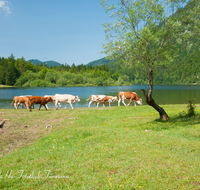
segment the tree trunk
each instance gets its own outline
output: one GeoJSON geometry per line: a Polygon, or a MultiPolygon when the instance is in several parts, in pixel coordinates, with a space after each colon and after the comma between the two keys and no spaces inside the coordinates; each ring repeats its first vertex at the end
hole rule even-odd
{"type": "Polygon", "coordinates": [[[160,118],[161,119],[165,121],[169,120],[169,117],[163,108],[156,104],[153,98],[152,99],[153,85],[153,69],[149,69],[149,80],[150,88],[148,93],[143,89],[141,90],[143,93],[145,100],[146,103],[151,106],[157,111],[159,112],[160,118]]]}
{"type": "Polygon", "coordinates": [[[169,117],[163,108],[156,104],[153,98],[151,97],[149,98],[147,93],[144,89],[140,90],[142,91],[145,99],[145,101],[148,105],[152,106],[155,110],[159,112],[160,118],[161,119],[165,121],[166,121],[170,118],[169,117]]]}

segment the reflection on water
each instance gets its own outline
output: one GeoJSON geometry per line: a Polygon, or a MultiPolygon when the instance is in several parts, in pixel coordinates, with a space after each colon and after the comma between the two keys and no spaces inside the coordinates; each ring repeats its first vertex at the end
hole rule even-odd
{"type": "MultiPolygon", "coordinates": [[[[146,105],[141,89],[148,90],[149,86],[147,85],[135,85],[131,86],[124,86],[102,87],[48,87],[44,88],[40,87],[34,88],[0,88],[0,108],[14,108],[10,105],[14,96],[27,95],[35,95],[39,96],[50,95],[55,95],[56,93],[61,94],[67,94],[78,95],[81,101],[74,104],[74,107],[87,107],[89,102],[85,100],[92,95],[105,95],[118,96],[118,91],[129,91],[136,92],[139,96],[139,97],[143,99],[143,104],[146,105]]],[[[200,86],[175,86],[155,85],[153,92],[153,97],[158,104],[186,104],[188,103],[186,99],[196,99],[195,104],[200,103],[200,86]]],[[[53,107],[56,105],[48,103],[48,107],[53,107]]],[[[117,106],[117,102],[113,102],[112,106],[117,106]]],[[[64,103],[61,107],[65,107],[64,103]]],[[[70,107],[68,104],[68,108],[70,107]]],[[[93,104],[90,105],[93,106],[93,104]]],[[[133,105],[135,104],[130,104],[133,105]]]]}

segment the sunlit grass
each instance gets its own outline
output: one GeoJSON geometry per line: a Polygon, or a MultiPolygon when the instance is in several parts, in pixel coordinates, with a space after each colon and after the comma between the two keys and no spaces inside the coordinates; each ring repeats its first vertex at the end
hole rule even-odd
{"type": "Polygon", "coordinates": [[[60,110],[51,109],[48,111],[34,109],[32,113],[27,110],[15,110],[1,109],[3,117],[10,119],[4,129],[6,133],[1,133],[2,138],[8,135],[4,140],[3,145],[8,149],[12,143],[12,148],[7,152],[3,147],[1,152],[5,152],[5,156],[1,157],[0,162],[0,172],[0,189],[200,189],[200,162],[199,158],[200,138],[200,126],[199,107],[196,108],[197,116],[190,118],[183,118],[179,117],[179,113],[186,109],[186,105],[166,105],[161,107],[163,107],[171,118],[168,122],[162,122],[158,120],[158,113],[148,106],[139,106],[103,108],[87,108],[60,110]],[[13,135],[14,142],[7,141],[9,135],[13,135]],[[47,125],[52,125],[52,128],[46,128],[47,125]],[[20,137],[18,140],[14,134],[15,133],[20,137]],[[33,143],[27,146],[26,143],[33,143]],[[10,128],[11,132],[7,132],[10,128]]]}

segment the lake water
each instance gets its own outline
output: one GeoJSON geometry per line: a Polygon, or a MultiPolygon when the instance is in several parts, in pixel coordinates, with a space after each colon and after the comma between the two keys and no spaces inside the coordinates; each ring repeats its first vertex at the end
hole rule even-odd
{"type": "MultiPolygon", "coordinates": [[[[55,95],[56,93],[61,94],[67,94],[78,95],[81,101],[73,104],[74,108],[79,107],[87,107],[89,102],[90,101],[85,101],[92,95],[105,95],[118,96],[118,91],[129,91],[136,92],[139,96],[139,97],[143,99],[143,105],[146,105],[141,89],[149,90],[149,85],[134,85],[133,86],[129,86],[95,87],[50,87],[20,88],[0,88],[0,108],[11,108],[15,107],[10,105],[14,96],[27,95],[43,96],[46,95],[55,95]]],[[[153,92],[153,97],[157,104],[188,104],[188,101],[185,99],[196,99],[194,103],[199,105],[200,101],[200,86],[179,86],[155,85],[153,92]]],[[[54,103],[49,103],[47,107],[55,107],[54,103]]],[[[112,106],[117,106],[117,102],[113,102],[112,106]]],[[[70,108],[69,104],[67,108],[70,108]]],[[[133,102],[131,105],[134,106],[133,102]]],[[[90,105],[93,107],[93,104],[90,105]]]]}

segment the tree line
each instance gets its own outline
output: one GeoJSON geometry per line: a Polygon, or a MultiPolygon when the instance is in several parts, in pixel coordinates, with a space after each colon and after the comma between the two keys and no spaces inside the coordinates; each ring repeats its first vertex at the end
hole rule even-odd
{"type": "MultiPolygon", "coordinates": [[[[131,67],[125,66],[119,62],[110,61],[108,64],[97,65],[95,66],[82,64],[77,66],[73,63],[71,66],[67,64],[59,66],[47,66],[46,64],[42,63],[35,65],[31,61],[26,61],[23,57],[15,59],[12,53],[9,58],[0,57],[0,84],[5,85],[17,86],[22,87],[48,87],[65,86],[117,86],[139,84],[148,84],[148,80],[145,68],[131,67]]],[[[196,46],[194,46],[190,52],[184,51],[180,52],[180,56],[167,66],[162,68],[155,69],[154,84],[195,84],[200,85],[200,54],[198,53],[199,41],[196,46]]]]}
{"type": "Polygon", "coordinates": [[[45,87],[68,86],[112,86],[131,85],[132,83],[131,79],[127,75],[115,72],[106,65],[105,64],[101,65],[94,66],[88,65],[84,65],[82,64],[77,66],[73,63],[71,66],[67,64],[59,66],[49,66],[43,63],[35,65],[29,61],[25,61],[24,57],[15,59],[13,53],[9,58],[0,57],[0,84],[5,85],[17,86],[22,87],[45,87]]]}

